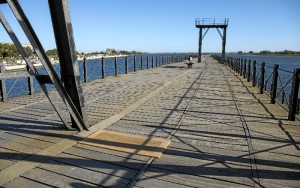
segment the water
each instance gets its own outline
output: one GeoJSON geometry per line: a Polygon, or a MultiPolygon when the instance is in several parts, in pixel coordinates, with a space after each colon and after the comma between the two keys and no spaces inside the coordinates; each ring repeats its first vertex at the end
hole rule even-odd
{"type": "MultiPolygon", "coordinates": [[[[279,65],[279,76],[277,88],[277,98],[282,101],[283,94],[284,92],[284,102],[285,104],[289,104],[289,98],[291,91],[293,72],[295,68],[300,68],[300,56],[285,56],[269,55],[265,56],[259,55],[254,55],[232,54],[226,54],[226,57],[239,58],[247,59],[247,64],[249,59],[252,63],[252,61],[256,60],[257,76],[256,74],[257,79],[257,83],[258,83],[258,79],[260,76],[260,66],[262,62],[266,62],[266,76],[265,74],[266,87],[267,91],[270,91],[272,79],[273,69],[274,65],[277,64],[279,65]]],[[[252,66],[251,64],[251,68],[252,70],[252,66]]]]}
{"type": "MultiPolygon", "coordinates": [[[[6,81],[7,95],[8,99],[28,94],[27,78],[18,78],[16,79],[7,79],[6,81]]],[[[152,68],[152,56],[154,59],[154,67],[156,67],[156,57],[170,56],[174,56],[178,57],[183,56],[187,56],[190,54],[183,54],[185,53],[180,54],[176,53],[177,54],[158,54],[136,55],[136,71],[141,70],[141,66],[143,69],[147,69],[147,55],[149,62],[148,60],[149,69],[152,68]],[[141,62],[141,56],[142,58],[142,65],[141,62]]],[[[102,70],[101,59],[90,59],[92,60],[87,60],[87,64],[88,80],[89,81],[102,78],[102,70]]],[[[105,77],[111,76],[115,75],[115,58],[104,58],[104,73],[105,77]]],[[[118,74],[125,74],[125,57],[118,57],[117,60],[118,74]]],[[[128,72],[133,72],[134,66],[133,56],[128,56],[128,72]]],[[[80,81],[84,83],[83,61],[78,61],[79,68],[80,74],[80,81]]],[[[34,77],[33,82],[34,88],[34,92],[41,92],[41,88],[34,77]]],[[[39,74],[47,74],[44,67],[37,67],[39,74]]],[[[59,64],[53,65],[53,66],[57,74],[60,76],[60,68],[59,64]]],[[[48,89],[53,89],[54,85],[50,84],[46,84],[48,89]]]]}

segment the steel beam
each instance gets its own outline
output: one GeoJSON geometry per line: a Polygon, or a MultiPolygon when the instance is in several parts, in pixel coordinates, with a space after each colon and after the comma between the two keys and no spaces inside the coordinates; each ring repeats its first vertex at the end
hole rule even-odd
{"type": "Polygon", "coordinates": [[[227,27],[224,27],[223,30],[222,45],[222,60],[223,62],[225,58],[225,54],[226,40],[226,31],[227,27]]]}
{"type": "MultiPolygon", "coordinates": [[[[77,110],[81,116],[84,122],[84,127],[87,127],[87,115],[86,115],[84,99],[82,88],[80,82],[80,77],[79,68],[78,64],[74,38],[68,2],[68,0],[48,0],[52,21],[55,37],[57,49],[60,62],[61,72],[61,78],[65,88],[69,95],[77,110]]],[[[72,126],[78,129],[81,125],[76,122],[72,116],[72,126]]]]}
{"type": "MultiPolygon", "coordinates": [[[[71,115],[71,116],[76,123],[77,127],[79,130],[86,129],[88,128],[83,119],[83,118],[77,109],[60,79],[54,69],[41,44],[28,19],[22,9],[18,1],[19,0],[7,0],[7,2],[22,28],[29,41],[40,59],[44,67],[57,90],[60,96],[63,100],[67,107],[71,115]]],[[[62,19],[64,18],[59,18],[62,19]]]]}
{"type": "Polygon", "coordinates": [[[198,56],[198,63],[201,62],[201,58],[202,48],[202,28],[199,28],[199,41],[198,56]]]}
{"type": "MultiPolygon", "coordinates": [[[[27,71],[29,72],[23,73],[25,74],[27,73],[28,75],[35,76],[39,75],[37,70],[36,69],[33,65],[28,55],[18,39],[14,32],[5,18],[1,11],[0,12],[0,21],[6,31],[18,50],[22,57],[25,61],[27,65],[27,71]]],[[[43,91],[60,118],[66,127],[67,129],[68,125],[68,121],[61,115],[61,112],[52,101],[47,89],[44,83],[37,79],[37,81],[43,91]]],[[[13,75],[8,75],[11,73],[7,73],[7,75],[2,75],[5,76],[15,76],[13,75]]],[[[47,76],[48,78],[50,77],[48,76],[47,76]]]]}

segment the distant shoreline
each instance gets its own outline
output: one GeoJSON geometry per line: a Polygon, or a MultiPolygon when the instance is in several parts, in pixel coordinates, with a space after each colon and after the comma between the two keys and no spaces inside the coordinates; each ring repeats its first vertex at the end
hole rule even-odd
{"type": "MultiPolygon", "coordinates": [[[[19,65],[4,65],[5,70],[9,71],[18,70],[26,69],[26,64],[21,64],[19,65]]],[[[98,59],[103,58],[101,57],[106,58],[121,57],[125,57],[129,55],[115,55],[113,56],[98,56],[86,57],[87,60],[98,59]]],[[[32,64],[36,67],[44,66],[41,64],[43,63],[34,63],[36,64],[32,64]]],[[[51,61],[51,64],[57,64],[60,62],[57,60],[53,60],[55,61],[51,61]]],[[[83,58],[79,58],[76,60],[81,61],[83,60],[83,58]]]]}
{"type": "Polygon", "coordinates": [[[229,53],[231,52],[225,54],[227,54],[243,55],[247,55],[252,56],[250,55],[259,56],[300,56],[300,54],[256,54],[242,53],[243,54],[239,53],[229,53]]]}

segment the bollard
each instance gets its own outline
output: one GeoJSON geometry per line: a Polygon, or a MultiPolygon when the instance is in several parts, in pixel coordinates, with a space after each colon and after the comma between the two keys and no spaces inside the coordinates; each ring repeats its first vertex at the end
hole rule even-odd
{"type": "Polygon", "coordinates": [[[116,56],[114,61],[115,69],[115,76],[119,75],[118,74],[117,60],[117,58],[116,56]]]}
{"type": "Polygon", "coordinates": [[[141,70],[143,70],[143,58],[141,54],[140,61],[141,70]]]}
{"type": "Polygon", "coordinates": [[[265,62],[262,62],[261,67],[261,71],[260,76],[261,74],[260,81],[260,89],[259,87],[260,91],[260,94],[263,94],[264,85],[265,81],[264,82],[265,76],[265,62]]]}
{"type": "Polygon", "coordinates": [[[136,70],[136,56],[134,54],[133,65],[134,67],[133,68],[134,73],[136,70]]]}
{"type": "MultiPolygon", "coordinates": [[[[7,98],[6,85],[5,79],[1,80],[0,81],[0,89],[1,101],[5,102],[6,100],[7,102],[7,98]]],[[[0,73],[3,73],[4,71],[4,66],[1,66],[0,64],[0,73]]]]}
{"type": "MultiPolygon", "coordinates": [[[[32,95],[34,95],[34,90],[33,81],[33,77],[31,76],[30,75],[27,79],[29,93],[27,94],[32,95]]],[[[26,65],[26,70],[29,72],[30,69],[28,65],[26,65]]]]}
{"type": "Polygon", "coordinates": [[[155,61],[156,64],[156,68],[158,65],[158,57],[156,55],[156,63],[155,61]]]}
{"type": "Polygon", "coordinates": [[[251,66],[251,60],[249,60],[248,65],[247,79],[247,82],[250,82],[250,77],[251,69],[250,64],[251,66]]]}
{"type": "Polygon", "coordinates": [[[273,70],[273,76],[271,88],[270,95],[271,97],[270,102],[271,104],[275,104],[276,94],[277,89],[278,73],[279,65],[277,64],[275,64],[273,70]]]}
{"type": "Polygon", "coordinates": [[[102,72],[102,78],[105,78],[105,72],[104,61],[104,57],[101,58],[102,72]]]}
{"type": "Polygon", "coordinates": [[[85,57],[84,56],[83,63],[83,71],[84,79],[84,83],[87,83],[88,82],[87,69],[87,61],[85,57]]]}
{"type": "Polygon", "coordinates": [[[128,74],[128,56],[126,56],[125,61],[125,74],[128,74]]]}
{"type": "Polygon", "coordinates": [[[288,120],[293,121],[295,121],[295,118],[297,110],[298,102],[299,84],[300,68],[295,68],[297,69],[294,69],[292,85],[290,98],[289,105],[288,120]]]}
{"type": "Polygon", "coordinates": [[[252,86],[255,87],[256,83],[256,62],[254,59],[253,63],[252,74],[252,86]]]}

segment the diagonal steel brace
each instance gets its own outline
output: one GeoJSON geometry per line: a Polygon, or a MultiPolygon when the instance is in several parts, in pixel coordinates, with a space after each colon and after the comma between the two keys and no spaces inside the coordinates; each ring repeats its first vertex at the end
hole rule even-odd
{"type": "MultiPolygon", "coordinates": [[[[29,68],[29,75],[34,76],[39,76],[39,74],[35,67],[33,65],[28,55],[21,44],[17,37],[12,29],[4,16],[0,10],[0,21],[10,37],[13,42],[18,50],[25,61],[29,68]]],[[[44,83],[43,83],[38,79],[37,78],[38,83],[49,100],[51,104],[54,108],[60,118],[66,127],[68,127],[68,122],[60,113],[59,108],[55,106],[51,99],[47,89],[44,83]]]]}
{"type": "Polygon", "coordinates": [[[88,129],[88,127],[83,120],[83,119],[80,114],[76,108],[64,86],[59,77],[55,71],[52,65],[41,44],[28,19],[22,9],[18,1],[19,0],[7,0],[7,2],[15,16],[22,28],[24,32],[31,44],[37,54],[54,85],[60,96],[64,102],[72,118],[73,118],[77,125],[79,130],[88,129]]]}

